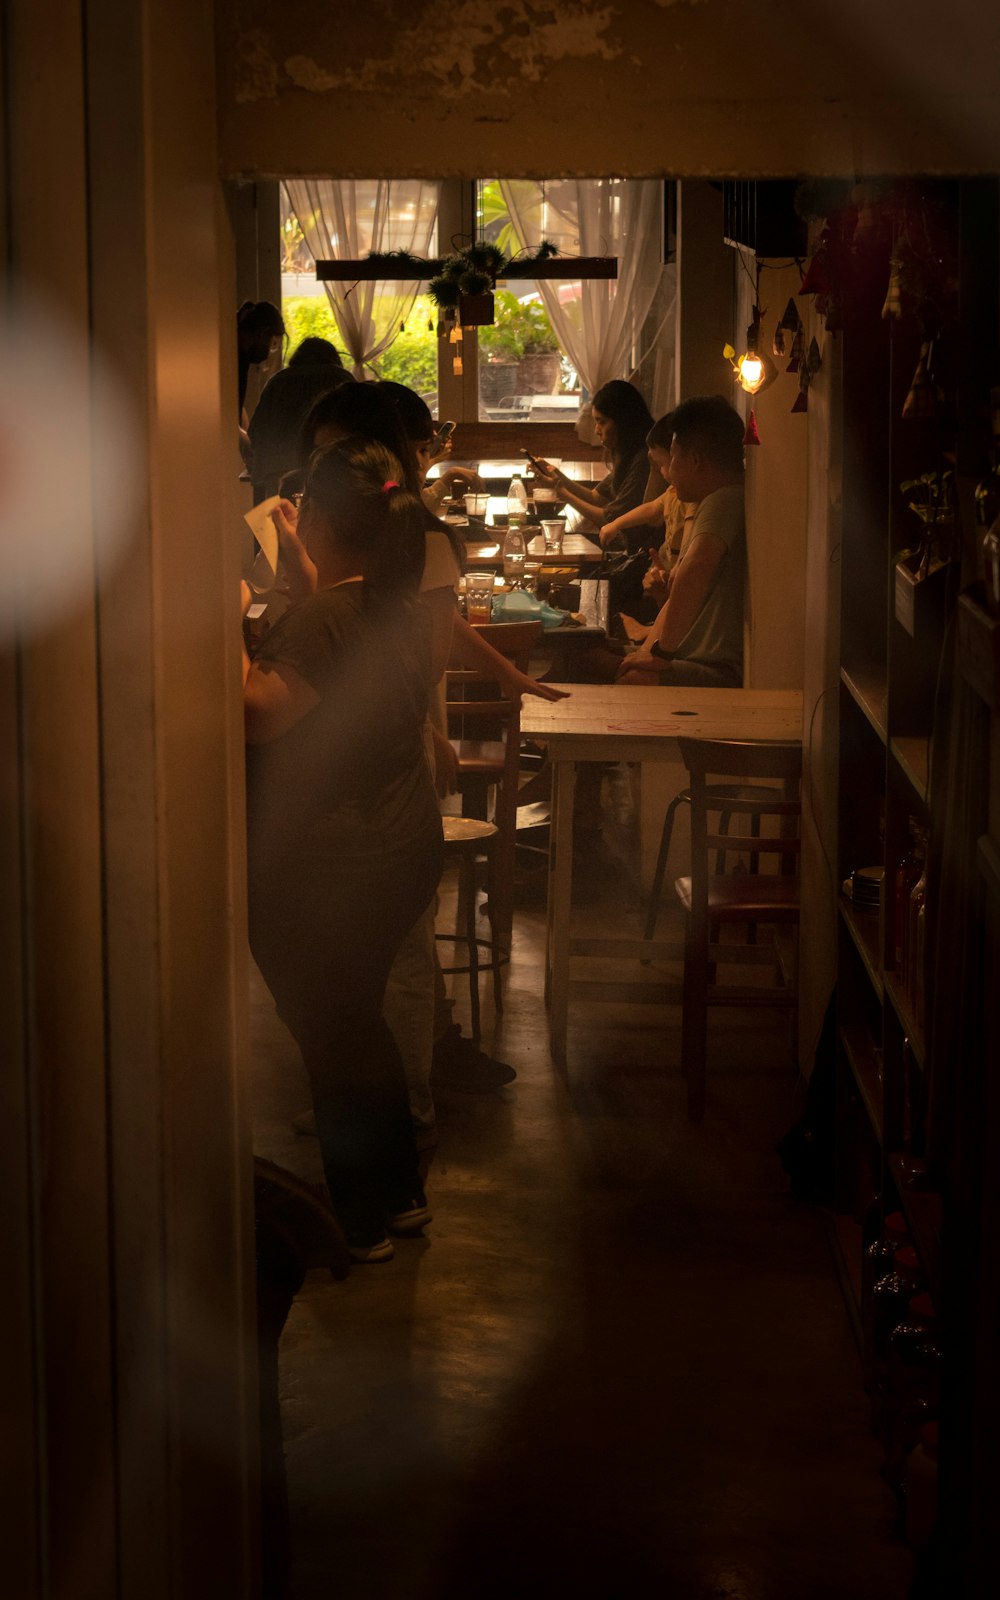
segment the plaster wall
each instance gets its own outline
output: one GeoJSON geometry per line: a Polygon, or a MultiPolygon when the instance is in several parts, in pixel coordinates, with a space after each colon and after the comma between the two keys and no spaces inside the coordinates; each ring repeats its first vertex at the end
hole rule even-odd
{"type": "Polygon", "coordinates": [[[336,174],[342,176],[476,175],[501,169],[511,174],[770,175],[994,171],[1000,168],[1000,106],[995,67],[1000,51],[1000,10],[973,0],[955,0],[945,14],[934,0],[815,0],[808,8],[777,0],[535,0],[460,0],[445,9],[430,0],[370,0],[362,7],[335,0],[218,0],[220,160],[225,175],[336,174]]]}

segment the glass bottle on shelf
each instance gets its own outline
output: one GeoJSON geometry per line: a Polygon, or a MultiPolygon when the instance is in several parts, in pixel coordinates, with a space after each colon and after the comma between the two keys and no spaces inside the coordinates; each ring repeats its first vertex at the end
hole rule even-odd
{"type": "Polygon", "coordinates": [[[915,847],[918,830],[917,821],[911,815],[908,819],[908,842],[895,868],[893,878],[893,952],[895,969],[902,982],[905,968],[905,952],[907,917],[910,891],[919,876],[915,847]]]}
{"type": "Polygon", "coordinates": [[[910,892],[907,919],[905,979],[907,995],[918,1021],[922,1024],[922,1015],[917,1014],[923,1010],[924,984],[922,965],[923,951],[920,945],[922,927],[920,914],[924,907],[926,894],[926,834],[918,833],[918,856],[922,870],[910,892]]]}
{"type": "Polygon", "coordinates": [[[906,1313],[889,1336],[886,1379],[886,1401],[883,1417],[885,1452],[885,1473],[895,1489],[901,1489],[906,1455],[916,1447],[921,1427],[936,1418],[939,1410],[942,1363],[941,1337],[934,1306],[929,1294],[923,1292],[911,1298],[906,1313]]]}
{"type": "Polygon", "coordinates": [[[874,1286],[893,1269],[896,1251],[908,1243],[909,1235],[903,1214],[898,1211],[886,1215],[878,1235],[866,1245],[862,1258],[861,1291],[861,1310],[866,1381],[870,1388],[873,1372],[874,1344],[874,1286]]]}

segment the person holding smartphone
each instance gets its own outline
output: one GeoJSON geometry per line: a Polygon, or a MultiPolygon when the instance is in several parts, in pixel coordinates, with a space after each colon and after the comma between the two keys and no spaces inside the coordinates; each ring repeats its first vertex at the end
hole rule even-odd
{"type": "MultiPolygon", "coordinates": [[[[643,397],[632,384],[621,380],[612,380],[597,391],[592,402],[593,423],[598,440],[604,447],[611,471],[592,489],[584,487],[545,460],[530,457],[535,473],[544,485],[558,489],[563,499],[588,520],[598,534],[602,545],[611,544],[619,535],[605,535],[606,527],[643,502],[648,478],[646,439],[654,421],[643,397]]],[[[625,539],[629,551],[641,549],[641,541],[625,539]]]]}

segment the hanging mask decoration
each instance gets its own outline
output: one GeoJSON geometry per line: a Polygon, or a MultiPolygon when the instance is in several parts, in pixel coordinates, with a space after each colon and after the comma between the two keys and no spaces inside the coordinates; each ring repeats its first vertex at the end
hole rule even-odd
{"type": "Polygon", "coordinates": [[[821,294],[829,294],[830,290],[827,267],[826,233],[818,251],[809,262],[798,295],[821,294]]]}
{"type": "Polygon", "coordinates": [[[931,364],[933,352],[933,340],[922,344],[916,369],[901,412],[902,418],[932,418],[936,415],[939,395],[931,373],[931,364]]]}
{"type": "Polygon", "coordinates": [[[801,319],[794,297],[790,297],[778,326],[793,335],[799,326],[801,319]]]}
{"type": "Polygon", "coordinates": [[[786,370],[793,373],[800,371],[804,350],[804,327],[800,320],[796,325],[790,353],[791,357],[786,370]]]}
{"type": "Polygon", "coordinates": [[[775,328],[772,341],[772,352],[774,356],[779,357],[784,356],[786,352],[785,335],[785,330],[783,325],[780,321],[775,328]]]}
{"type": "Polygon", "coordinates": [[[793,414],[808,411],[808,389],[822,365],[822,357],[817,341],[813,337],[799,367],[799,393],[791,409],[793,414]]]}
{"type": "Polygon", "coordinates": [[[744,447],[755,445],[759,446],[761,442],[757,425],[755,413],[754,409],[751,409],[749,415],[744,436],[743,443],[744,447]]]}

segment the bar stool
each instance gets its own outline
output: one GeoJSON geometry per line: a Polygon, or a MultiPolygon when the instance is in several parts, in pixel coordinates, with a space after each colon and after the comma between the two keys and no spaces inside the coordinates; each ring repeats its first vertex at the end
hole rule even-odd
{"type": "Polygon", "coordinates": [[[492,971],[494,1004],[497,1012],[502,1012],[501,953],[495,918],[498,828],[492,823],[474,818],[446,815],[442,820],[446,858],[457,859],[459,867],[459,909],[464,901],[465,933],[435,933],[436,940],[466,943],[469,960],[464,964],[440,967],[445,975],[469,973],[472,1039],[480,1039],[479,948],[489,951],[489,964],[492,971]],[[490,928],[490,940],[478,937],[476,927],[476,864],[483,857],[487,864],[488,913],[490,928]]]}

